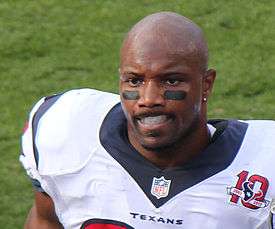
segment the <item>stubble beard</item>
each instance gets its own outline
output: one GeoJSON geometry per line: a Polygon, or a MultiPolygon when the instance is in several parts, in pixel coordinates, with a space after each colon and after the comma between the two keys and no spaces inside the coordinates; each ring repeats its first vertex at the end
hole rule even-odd
{"type": "MultiPolygon", "coordinates": [[[[176,149],[183,145],[196,133],[199,128],[200,122],[199,123],[200,117],[199,119],[199,114],[197,114],[189,125],[180,132],[176,138],[175,139],[172,135],[171,137],[168,141],[163,144],[160,144],[156,146],[152,146],[148,144],[146,144],[146,142],[141,139],[139,141],[142,147],[146,150],[158,153],[170,151],[171,152],[176,149]]],[[[156,132],[152,132],[151,135],[157,137],[159,134],[156,132]]]]}

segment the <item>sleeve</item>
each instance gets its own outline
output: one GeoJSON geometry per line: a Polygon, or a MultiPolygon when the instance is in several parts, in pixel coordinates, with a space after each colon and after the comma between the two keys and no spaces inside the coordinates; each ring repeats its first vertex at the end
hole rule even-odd
{"type": "Polygon", "coordinates": [[[19,159],[32,183],[35,189],[40,192],[44,192],[44,191],[41,185],[41,178],[38,169],[38,155],[36,147],[35,140],[36,132],[39,120],[41,117],[47,110],[59,97],[59,95],[55,95],[48,97],[44,97],[37,102],[30,112],[28,120],[25,125],[24,131],[21,140],[21,153],[19,159]]]}
{"type": "Polygon", "coordinates": [[[271,229],[275,229],[275,199],[272,199],[271,204],[271,210],[270,208],[271,216],[271,229]]]}
{"type": "Polygon", "coordinates": [[[40,184],[40,179],[41,179],[37,170],[37,166],[34,153],[33,133],[32,122],[33,124],[33,119],[37,111],[43,102],[44,102],[45,98],[41,98],[35,105],[32,109],[29,115],[28,120],[25,125],[24,131],[22,136],[21,139],[21,153],[19,157],[19,159],[27,174],[31,180],[34,187],[37,191],[43,192],[43,190],[40,184]]]}
{"type": "Polygon", "coordinates": [[[42,98],[34,107],[30,113],[29,120],[29,124],[22,136],[22,152],[20,156],[20,160],[28,175],[32,180],[34,187],[39,191],[46,191],[49,195],[56,190],[54,177],[74,172],[85,166],[100,145],[99,134],[101,125],[106,115],[113,106],[119,102],[119,96],[114,94],[99,91],[91,89],[76,89],[49,97],[42,98]]]}

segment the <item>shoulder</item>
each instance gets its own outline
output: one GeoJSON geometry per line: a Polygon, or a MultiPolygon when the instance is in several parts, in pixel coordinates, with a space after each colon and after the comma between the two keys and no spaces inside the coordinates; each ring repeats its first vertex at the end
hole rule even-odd
{"type": "Polygon", "coordinates": [[[270,120],[250,120],[244,122],[248,123],[248,127],[246,135],[242,146],[242,150],[244,153],[242,159],[243,161],[247,161],[250,165],[252,165],[260,171],[266,171],[275,180],[274,173],[274,167],[272,162],[275,160],[275,153],[274,155],[275,149],[274,139],[275,133],[275,122],[270,120]]]}
{"type": "Polygon", "coordinates": [[[263,149],[268,147],[268,148],[272,147],[275,151],[275,145],[273,144],[275,133],[275,121],[269,120],[248,120],[246,121],[240,121],[248,124],[248,126],[246,136],[246,138],[249,144],[252,145],[262,146],[263,149]]]}
{"type": "Polygon", "coordinates": [[[118,95],[94,90],[90,89],[81,89],[77,90],[72,90],[65,93],[44,98],[44,101],[35,112],[33,120],[33,127],[38,129],[40,134],[44,134],[48,137],[57,134],[60,138],[60,134],[72,128],[84,124],[89,124],[98,125],[99,122],[114,105],[119,102],[118,95]]]}
{"type": "Polygon", "coordinates": [[[40,174],[60,172],[61,173],[68,170],[73,170],[83,165],[92,152],[97,148],[99,143],[98,138],[100,127],[106,115],[113,106],[119,102],[119,96],[115,94],[89,89],[82,89],[78,90],[72,90],[62,94],[45,98],[43,103],[39,107],[35,113],[33,118],[32,125],[34,139],[33,139],[36,157],[37,165],[40,174]],[[62,163],[56,163],[56,161],[62,161],[62,163]]]}
{"type": "Polygon", "coordinates": [[[86,127],[89,126],[90,130],[94,130],[101,123],[100,121],[104,118],[106,114],[119,100],[118,95],[89,89],[82,89],[78,90],[72,90],[62,94],[49,97],[46,97],[43,104],[38,109],[34,115],[33,124],[33,128],[37,130],[36,136],[37,140],[37,144],[43,144],[44,140],[47,145],[47,139],[53,139],[58,137],[59,141],[57,142],[53,142],[50,144],[62,142],[62,138],[68,137],[68,131],[72,130],[80,133],[87,129],[86,127]]]}
{"type": "Polygon", "coordinates": [[[273,128],[274,130],[275,126],[275,121],[273,120],[246,120],[243,122],[249,123],[247,124],[259,127],[264,127],[273,128]]]}
{"type": "Polygon", "coordinates": [[[259,137],[266,138],[273,137],[274,139],[275,129],[275,121],[271,120],[247,120],[243,122],[246,122],[248,125],[248,130],[251,134],[256,135],[259,137]]]}
{"type": "Polygon", "coordinates": [[[54,113],[55,117],[63,116],[64,119],[64,112],[71,115],[78,114],[85,111],[93,110],[93,113],[98,111],[101,112],[108,108],[119,101],[119,96],[115,94],[100,91],[91,89],[78,89],[76,90],[71,90],[61,94],[52,95],[52,96],[45,97],[42,103],[39,103],[39,107],[35,106],[37,108],[34,113],[39,113],[40,116],[43,115],[43,118],[48,115],[54,113]]]}

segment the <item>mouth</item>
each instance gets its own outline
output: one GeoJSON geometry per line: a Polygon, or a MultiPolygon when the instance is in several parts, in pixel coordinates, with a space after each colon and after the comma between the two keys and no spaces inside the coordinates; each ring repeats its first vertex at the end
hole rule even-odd
{"type": "Polygon", "coordinates": [[[164,114],[158,114],[160,115],[153,114],[149,115],[146,115],[140,116],[136,118],[138,125],[145,128],[152,129],[158,128],[164,125],[165,125],[172,120],[172,117],[168,115],[164,114]]]}

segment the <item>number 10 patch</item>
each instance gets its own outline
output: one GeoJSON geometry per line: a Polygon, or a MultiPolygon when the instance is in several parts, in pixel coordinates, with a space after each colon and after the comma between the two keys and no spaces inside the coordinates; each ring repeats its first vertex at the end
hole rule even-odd
{"type": "Polygon", "coordinates": [[[227,190],[227,194],[231,196],[229,202],[232,203],[237,204],[240,202],[244,206],[251,209],[255,209],[267,207],[270,202],[271,201],[269,201],[265,199],[266,193],[268,189],[269,183],[267,179],[265,177],[255,174],[248,177],[249,173],[248,171],[243,171],[237,175],[238,179],[237,183],[236,183],[235,187],[228,187],[227,190]]]}

